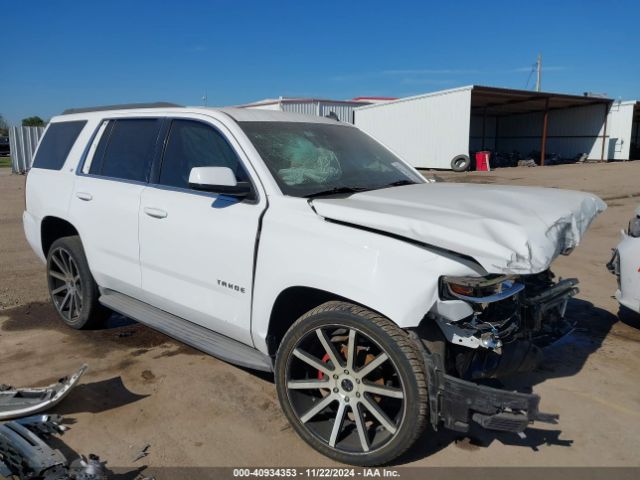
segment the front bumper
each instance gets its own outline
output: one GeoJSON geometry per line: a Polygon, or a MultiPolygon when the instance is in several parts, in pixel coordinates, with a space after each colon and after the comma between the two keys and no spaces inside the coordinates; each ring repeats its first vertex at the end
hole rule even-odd
{"type": "Polygon", "coordinates": [[[434,420],[432,413],[432,421],[442,421],[445,428],[461,432],[468,432],[471,420],[485,429],[518,433],[524,431],[530,423],[536,421],[557,424],[558,415],[539,412],[538,408],[540,399],[538,395],[507,391],[478,384],[460,379],[446,374],[441,371],[432,371],[430,383],[435,384],[429,389],[431,395],[435,394],[435,410],[437,416],[434,420]]]}
{"type": "Polygon", "coordinates": [[[429,354],[420,339],[416,339],[422,351],[427,370],[430,420],[435,430],[441,422],[445,428],[460,432],[468,432],[472,421],[486,429],[518,433],[523,432],[529,424],[535,421],[556,424],[559,416],[540,412],[538,408],[540,399],[538,395],[507,391],[478,384],[446,374],[440,366],[440,360],[436,354],[429,354]]]}

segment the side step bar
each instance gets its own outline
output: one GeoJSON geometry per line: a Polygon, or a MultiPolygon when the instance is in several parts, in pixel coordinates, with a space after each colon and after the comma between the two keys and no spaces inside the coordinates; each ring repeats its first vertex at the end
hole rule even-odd
{"type": "Polygon", "coordinates": [[[211,355],[233,364],[257,370],[269,372],[273,371],[273,365],[270,357],[251,347],[232,339],[128,296],[111,290],[103,290],[99,302],[108,308],[137,321],[203,352],[211,355]]]}

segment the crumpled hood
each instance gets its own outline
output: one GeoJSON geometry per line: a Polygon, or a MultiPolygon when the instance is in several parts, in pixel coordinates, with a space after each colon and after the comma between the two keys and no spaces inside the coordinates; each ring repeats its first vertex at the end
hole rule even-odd
{"type": "Polygon", "coordinates": [[[606,204],[596,195],[581,192],[548,188],[445,183],[429,183],[390,188],[354,194],[346,198],[319,198],[311,201],[315,211],[325,218],[389,233],[472,257],[489,273],[525,274],[543,272],[559,254],[568,252],[579,244],[581,238],[594,218],[606,209],[606,204]]]}

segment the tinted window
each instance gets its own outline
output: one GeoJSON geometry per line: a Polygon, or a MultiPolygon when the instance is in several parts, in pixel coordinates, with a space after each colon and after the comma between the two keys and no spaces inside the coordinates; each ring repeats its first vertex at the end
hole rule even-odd
{"type": "Polygon", "coordinates": [[[127,119],[112,121],[103,134],[93,159],[89,173],[135,181],[146,181],[153,156],[160,124],[159,119],[127,119]]]}
{"type": "Polygon", "coordinates": [[[213,128],[199,122],[184,120],[174,120],[172,123],[167,144],[164,155],[161,169],[159,183],[165,185],[183,188],[189,188],[188,181],[190,170],[195,167],[214,166],[231,168],[235,174],[238,181],[247,181],[248,179],[235,152],[221,134],[213,128]]]}
{"type": "Polygon", "coordinates": [[[36,156],[33,163],[33,167],[38,168],[58,170],[62,168],[68,154],[87,121],[73,121],[71,122],[59,122],[51,124],[42,140],[36,156]]]}

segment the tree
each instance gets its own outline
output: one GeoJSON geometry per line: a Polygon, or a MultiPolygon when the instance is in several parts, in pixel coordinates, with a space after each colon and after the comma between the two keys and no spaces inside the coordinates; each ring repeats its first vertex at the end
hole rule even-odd
{"type": "Polygon", "coordinates": [[[2,116],[1,114],[0,117],[0,136],[8,136],[9,125],[8,124],[2,116]]]}
{"type": "Polygon", "coordinates": [[[42,119],[38,116],[31,116],[33,117],[29,117],[22,119],[22,126],[29,126],[33,127],[44,126],[45,124],[44,120],[42,119]]]}

